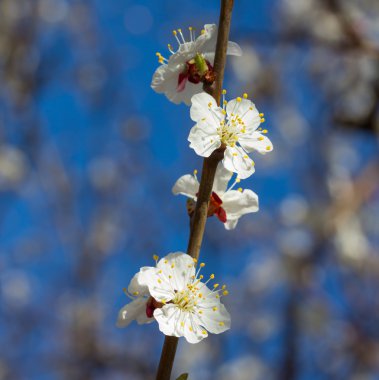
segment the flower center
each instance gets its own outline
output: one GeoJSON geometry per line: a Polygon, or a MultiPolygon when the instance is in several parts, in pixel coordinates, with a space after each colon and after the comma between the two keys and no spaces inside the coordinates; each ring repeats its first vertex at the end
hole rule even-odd
{"type": "Polygon", "coordinates": [[[182,73],[179,74],[178,78],[178,82],[177,91],[179,92],[184,91],[187,80],[193,84],[197,84],[201,82],[209,85],[213,83],[215,79],[215,75],[213,69],[213,67],[208,60],[205,59],[202,54],[197,53],[194,58],[186,62],[186,66],[182,73]]]}
{"type": "Polygon", "coordinates": [[[184,311],[186,311],[193,312],[196,305],[197,305],[197,301],[200,296],[201,299],[201,293],[198,293],[199,288],[195,284],[187,284],[187,285],[186,289],[179,292],[176,292],[176,294],[172,302],[174,304],[179,308],[184,311]]]}
{"type": "Polygon", "coordinates": [[[225,144],[227,146],[234,147],[236,143],[238,140],[238,134],[242,132],[243,133],[244,128],[242,125],[242,130],[237,127],[241,127],[242,121],[241,121],[237,119],[239,118],[235,117],[226,123],[223,119],[220,123],[220,127],[217,130],[218,133],[220,137],[221,143],[225,144]]]}

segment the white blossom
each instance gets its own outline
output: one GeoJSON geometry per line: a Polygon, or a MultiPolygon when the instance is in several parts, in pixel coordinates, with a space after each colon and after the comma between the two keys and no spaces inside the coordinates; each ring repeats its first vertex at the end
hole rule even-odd
{"type": "Polygon", "coordinates": [[[215,277],[212,273],[206,282],[202,282],[203,276],[199,274],[205,264],[201,263],[196,271],[196,260],[181,251],[169,254],[160,260],[156,257],[156,267],[143,267],[133,279],[129,287],[128,292],[135,295],[135,299],[120,311],[117,325],[121,327],[127,326],[134,318],[140,323],[145,323],[153,320],[146,315],[153,310],[152,315],[158,323],[160,331],[169,336],[183,337],[190,343],[197,343],[208,336],[208,332],[216,334],[222,333],[230,328],[230,316],[225,307],[220,301],[221,296],[229,294],[225,285],[220,287],[216,282],[211,289],[206,284],[215,277]]]}
{"type": "Polygon", "coordinates": [[[143,272],[151,267],[143,267],[132,279],[127,290],[123,289],[125,293],[132,301],[123,307],[119,312],[117,322],[117,327],[126,327],[134,320],[136,320],[138,324],[143,324],[155,321],[152,314],[154,305],[151,303],[149,290],[143,280],[142,275],[143,272]]]}
{"type": "MultiPolygon", "coordinates": [[[[173,48],[169,43],[168,48],[171,54],[168,60],[157,52],[158,60],[161,65],[154,73],[151,86],[157,93],[164,93],[168,99],[177,104],[183,102],[189,106],[192,95],[202,91],[203,83],[212,83],[214,79],[213,70],[213,66],[217,36],[217,27],[213,24],[207,24],[196,39],[194,28],[189,27],[190,39],[186,41],[181,29],[172,31],[178,44],[178,48],[175,52],[173,48]]],[[[239,45],[229,40],[226,54],[240,56],[242,53],[239,45]]]]}
{"type": "MultiPolygon", "coordinates": [[[[191,119],[197,123],[191,130],[188,139],[190,143],[190,147],[194,149],[197,154],[204,157],[209,157],[213,151],[222,146],[226,148],[223,161],[225,168],[238,174],[239,178],[244,179],[253,174],[255,170],[253,160],[247,155],[255,150],[262,154],[273,151],[273,146],[271,142],[265,135],[268,131],[260,129],[260,124],[264,122],[263,114],[258,112],[255,106],[251,101],[247,99],[247,94],[243,94],[243,98],[239,97],[228,102],[223,98],[223,106],[219,107],[213,97],[206,93],[202,92],[193,96],[191,100],[192,104],[190,111],[191,119]]],[[[224,89],[223,94],[227,92],[224,89]]]]}
{"type": "MultiPolygon", "coordinates": [[[[208,216],[216,215],[219,220],[224,223],[225,228],[228,230],[235,228],[240,217],[246,214],[259,211],[258,200],[258,195],[251,190],[239,188],[237,190],[233,190],[236,184],[240,182],[238,176],[229,188],[228,185],[232,177],[232,172],[224,168],[222,164],[219,164],[216,171],[213,187],[208,210],[208,216]]],[[[196,175],[197,171],[195,170],[193,175],[188,174],[181,177],[177,180],[172,190],[175,195],[180,194],[187,196],[191,200],[187,203],[187,207],[190,214],[194,211],[195,203],[197,199],[197,195],[199,188],[199,182],[196,175]]]]}

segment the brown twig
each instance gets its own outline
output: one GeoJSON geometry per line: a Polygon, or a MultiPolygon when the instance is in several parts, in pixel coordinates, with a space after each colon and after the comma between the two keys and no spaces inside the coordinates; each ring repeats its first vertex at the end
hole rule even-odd
{"type": "MultiPolygon", "coordinates": [[[[191,229],[187,252],[191,256],[197,259],[199,255],[205,228],[207,217],[209,200],[213,185],[216,170],[218,163],[223,159],[225,147],[221,147],[216,150],[208,157],[204,159],[197,202],[191,225],[191,229]]],[[[234,0],[221,0],[221,5],[214,65],[215,82],[211,85],[204,85],[204,90],[214,97],[217,103],[220,103],[221,92],[225,67],[227,47],[229,36],[231,18],[234,0]]],[[[166,336],[163,347],[157,374],[156,380],[169,380],[170,378],[178,342],[178,337],[166,336]]]]}

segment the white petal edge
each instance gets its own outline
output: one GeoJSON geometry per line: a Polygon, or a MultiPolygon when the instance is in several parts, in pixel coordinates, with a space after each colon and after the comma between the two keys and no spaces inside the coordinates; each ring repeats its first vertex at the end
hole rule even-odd
{"type": "Polygon", "coordinates": [[[198,122],[201,120],[208,122],[205,124],[211,124],[218,129],[220,121],[224,120],[225,116],[223,115],[222,110],[217,104],[216,100],[210,95],[204,92],[201,92],[192,96],[191,101],[190,116],[193,121],[198,122]]]}
{"type": "Polygon", "coordinates": [[[190,148],[194,149],[197,154],[202,157],[209,157],[212,153],[215,150],[221,146],[220,138],[215,128],[210,128],[204,125],[196,124],[190,131],[188,138],[190,148]]]}
{"type": "Polygon", "coordinates": [[[242,50],[240,46],[236,43],[231,41],[228,41],[227,50],[227,54],[229,55],[238,56],[242,56],[242,50]]]}
{"type": "Polygon", "coordinates": [[[185,253],[181,252],[175,252],[169,254],[160,260],[157,264],[157,269],[162,271],[162,273],[165,277],[170,283],[171,289],[174,289],[176,291],[180,291],[185,289],[189,281],[190,277],[195,274],[195,265],[192,257],[185,253]],[[173,277],[170,280],[169,276],[173,277]]]}
{"type": "Polygon", "coordinates": [[[237,173],[240,179],[245,179],[251,176],[255,171],[254,163],[252,160],[241,147],[236,147],[232,148],[228,146],[225,151],[224,158],[222,162],[225,168],[233,172],[237,173]]]}
{"type": "Polygon", "coordinates": [[[148,319],[148,321],[144,322],[145,320],[144,316],[146,316],[146,305],[147,299],[143,297],[139,297],[126,305],[119,311],[118,317],[116,325],[118,327],[126,327],[134,320],[138,320],[140,324],[145,323],[149,323],[152,318],[148,319]]]}
{"type": "MultiPolygon", "coordinates": [[[[259,206],[258,195],[249,189],[246,189],[241,192],[234,190],[229,191],[224,195],[222,199],[223,203],[223,207],[225,211],[227,216],[227,220],[234,220],[238,221],[239,218],[245,214],[257,212],[259,210],[259,206]]],[[[229,223],[227,229],[232,229],[233,223],[229,223]]],[[[237,223],[233,226],[235,227],[237,223]]]]}
{"type": "Polygon", "coordinates": [[[196,200],[196,195],[198,191],[199,187],[199,183],[195,177],[192,175],[188,174],[182,176],[177,180],[172,189],[173,194],[176,195],[181,194],[193,199],[196,200]]]}
{"type": "Polygon", "coordinates": [[[271,152],[273,149],[273,145],[269,138],[259,132],[253,132],[250,136],[248,135],[239,137],[239,141],[240,145],[248,152],[258,151],[261,154],[265,154],[271,152]]]}
{"type": "Polygon", "coordinates": [[[233,174],[233,172],[229,170],[226,169],[222,163],[219,163],[216,170],[213,187],[213,191],[217,193],[217,195],[221,197],[225,192],[227,189],[228,184],[233,174]]]}

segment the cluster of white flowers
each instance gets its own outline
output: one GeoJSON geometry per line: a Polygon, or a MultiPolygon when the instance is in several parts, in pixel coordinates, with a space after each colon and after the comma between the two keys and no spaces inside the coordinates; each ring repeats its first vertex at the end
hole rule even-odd
{"type": "MultiPolygon", "coordinates": [[[[242,215],[258,211],[258,196],[252,190],[239,188],[235,189],[236,184],[252,175],[255,171],[255,165],[249,154],[255,151],[264,154],[273,150],[272,142],[266,136],[267,130],[260,127],[264,121],[264,115],[257,110],[246,94],[228,102],[225,98],[226,91],[224,89],[221,108],[213,97],[202,91],[203,84],[212,84],[215,79],[213,68],[217,35],[216,25],[205,25],[200,35],[196,38],[194,28],[189,28],[190,40],[186,41],[180,28],[173,33],[178,43],[177,51],[168,45],[171,56],[167,59],[157,52],[158,60],[161,65],[154,74],[151,86],[156,92],[165,94],[168,99],[177,104],[183,102],[190,106],[190,118],[196,123],[190,131],[188,139],[191,147],[201,157],[208,157],[216,150],[220,148],[224,149],[224,158],[217,168],[208,210],[208,216],[216,215],[228,231],[234,229],[242,215]],[[232,184],[228,187],[234,173],[236,174],[232,184]]],[[[157,321],[160,329],[165,335],[184,337],[189,343],[196,343],[208,336],[208,332],[218,334],[230,328],[230,317],[224,306],[220,301],[220,297],[228,294],[225,285],[214,284],[211,290],[207,285],[214,277],[213,273],[205,283],[199,271],[206,265],[202,262],[196,270],[197,260],[182,252],[176,252],[168,255],[160,260],[155,255],[156,267],[143,267],[132,279],[125,294],[133,300],[120,310],[117,325],[124,328],[134,320],[141,324],[157,321]]],[[[188,196],[187,207],[190,216],[194,213],[198,193],[200,185],[195,170],[193,175],[188,174],[179,178],[173,187],[173,193],[188,196]]],[[[229,55],[241,55],[241,49],[237,44],[229,41],[227,51],[229,55]]]]}
{"type": "Polygon", "coordinates": [[[169,254],[160,260],[155,255],[156,267],[144,267],[134,276],[125,292],[133,301],[120,310],[117,323],[118,327],[125,327],[135,320],[140,324],[148,323],[157,320],[160,330],[166,335],[184,337],[189,343],[197,343],[208,336],[208,332],[216,334],[223,332],[230,328],[230,316],[225,307],[220,301],[221,296],[226,296],[228,292],[225,285],[221,286],[215,283],[211,289],[206,285],[216,277],[212,273],[207,281],[203,282],[203,277],[200,273],[205,264],[201,263],[196,271],[197,260],[182,252],[178,252],[169,254]]]}

